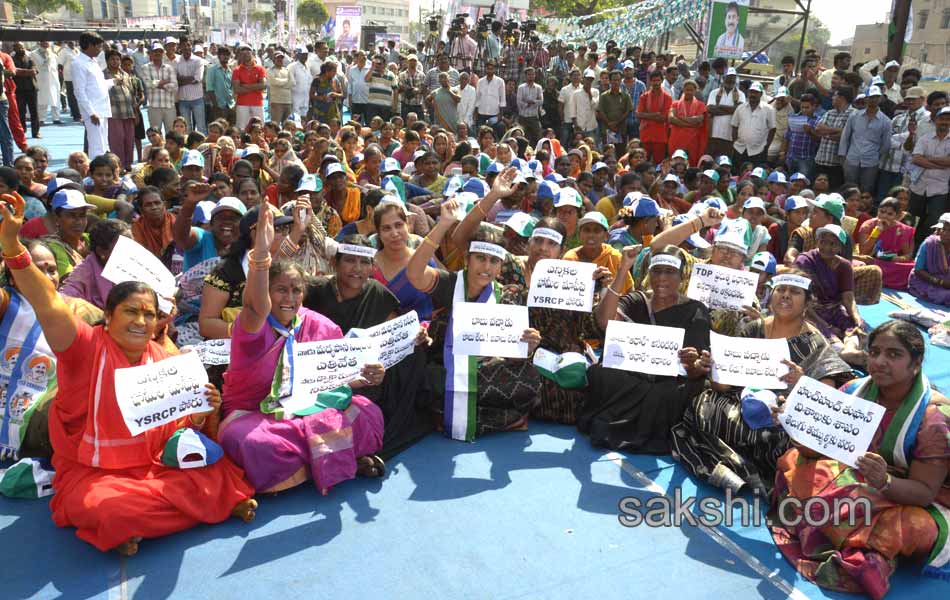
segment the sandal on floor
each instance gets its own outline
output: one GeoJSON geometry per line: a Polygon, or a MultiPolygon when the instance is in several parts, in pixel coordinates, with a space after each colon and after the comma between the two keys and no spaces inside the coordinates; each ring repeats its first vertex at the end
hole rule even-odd
{"type": "Polygon", "coordinates": [[[385,463],[378,455],[369,455],[362,457],[358,460],[357,473],[363,477],[376,478],[384,476],[386,471],[385,463]]]}

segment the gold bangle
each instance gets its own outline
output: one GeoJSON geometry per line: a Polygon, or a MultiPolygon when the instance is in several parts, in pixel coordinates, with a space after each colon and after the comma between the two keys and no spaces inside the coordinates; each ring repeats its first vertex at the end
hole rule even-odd
{"type": "Polygon", "coordinates": [[[423,238],[423,242],[431,246],[434,250],[438,250],[440,246],[437,243],[432,240],[427,236],[423,238]]]}
{"type": "Polygon", "coordinates": [[[619,298],[621,297],[621,294],[613,289],[612,286],[607,286],[606,289],[608,292],[612,293],[619,298]]]}
{"type": "Polygon", "coordinates": [[[232,321],[227,324],[227,327],[226,334],[228,338],[232,337],[234,322],[232,321]]]}
{"type": "Polygon", "coordinates": [[[191,424],[199,428],[203,427],[206,423],[207,419],[207,416],[204,416],[200,421],[200,422],[195,420],[194,415],[192,415],[188,417],[191,423],[191,424]]]}
{"type": "Polygon", "coordinates": [[[482,215],[483,220],[488,218],[487,212],[480,206],[480,202],[475,204],[475,207],[482,215]]]}

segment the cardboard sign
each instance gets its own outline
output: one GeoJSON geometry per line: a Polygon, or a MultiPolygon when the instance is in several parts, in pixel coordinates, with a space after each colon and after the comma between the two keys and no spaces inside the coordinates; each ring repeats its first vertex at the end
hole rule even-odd
{"type": "Polygon", "coordinates": [[[745,306],[750,306],[754,304],[758,280],[757,274],[715,265],[705,264],[694,264],[687,291],[688,297],[701,302],[711,309],[727,309],[738,310],[745,306]]]}
{"type": "Polygon", "coordinates": [[[376,340],[351,338],[312,342],[303,342],[294,344],[292,392],[288,398],[283,398],[280,402],[285,411],[292,413],[313,406],[317,394],[345,385],[359,378],[361,371],[366,364],[378,362],[379,350],[376,340]]]}
{"type": "Polygon", "coordinates": [[[207,366],[228,365],[230,361],[231,339],[209,339],[198,344],[183,347],[182,350],[189,349],[197,353],[203,364],[207,366]]]}
{"type": "Polygon", "coordinates": [[[592,312],[595,282],[592,275],[598,266],[594,263],[590,263],[550,259],[545,259],[538,262],[533,271],[527,305],[531,307],[541,307],[583,312],[592,312]]]}
{"type": "Polygon", "coordinates": [[[604,344],[603,367],[655,375],[668,376],[676,376],[683,373],[678,354],[683,345],[685,329],[611,320],[608,324],[604,344]]]}
{"type": "Polygon", "coordinates": [[[211,409],[205,396],[208,379],[204,366],[196,352],[190,352],[138,367],[116,369],[114,376],[116,398],[125,423],[133,436],[193,413],[205,412],[211,409]]]}
{"type": "Polygon", "coordinates": [[[857,459],[866,452],[885,413],[884,406],[842,392],[813,379],[803,376],[789,395],[779,421],[789,436],[797,442],[828,457],[854,467],[857,459]]]}
{"type": "Polygon", "coordinates": [[[453,344],[454,353],[461,356],[471,356],[527,358],[528,344],[520,341],[525,330],[529,328],[529,315],[527,306],[479,303],[456,302],[453,307],[453,344]]]}
{"type": "Polygon", "coordinates": [[[380,351],[379,360],[387,370],[391,368],[413,353],[415,348],[415,339],[419,332],[420,325],[416,311],[412,311],[406,314],[371,328],[352,328],[345,337],[351,338],[374,339],[377,343],[380,351]]]}
{"type": "Polygon", "coordinates": [[[721,384],[762,389],[783,389],[788,386],[778,378],[788,373],[788,367],[780,361],[790,359],[788,344],[785,339],[734,338],[710,332],[710,351],[713,363],[711,374],[712,380],[721,384]]]}
{"type": "Polygon", "coordinates": [[[116,284],[128,281],[138,281],[147,284],[155,290],[159,297],[159,309],[168,314],[172,311],[173,304],[165,298],[171,298],[175,297],[176,287],[175,278],[159,259],[144,247],[140,245],[130,238],[123,236],[119,236],[108,261],[102,272],[102,277],[116,284]]]}

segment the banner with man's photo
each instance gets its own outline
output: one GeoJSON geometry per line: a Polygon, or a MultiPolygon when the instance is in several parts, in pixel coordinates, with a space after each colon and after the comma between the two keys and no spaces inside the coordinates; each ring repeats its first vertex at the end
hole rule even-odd
{"type": "Polygon", "coordinates": [[[741,58],[745,49],[744,33],[746,28],[749,6],[749,0],[712,0],[709,21],[709,27],[706,38],[707,42],[706,57],[711,58],[720,57],[730,59],[736,59],[741,58]]]}
{"type": "Polygon", "coordinates": [[[351,50],[359,48],[360,44],[362,7],[354,6],[340,6],[336,8],[335,21],[335,29],[333,35],[333,39],[335,42],[334,48],[338,50],[351,50]]]}

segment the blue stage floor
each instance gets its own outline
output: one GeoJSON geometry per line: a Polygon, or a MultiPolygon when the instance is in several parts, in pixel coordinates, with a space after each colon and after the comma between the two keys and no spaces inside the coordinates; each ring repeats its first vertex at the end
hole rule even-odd
{"type": "MultiPolygon", "coordinates": [[[[166,538],[143,541],[139,554],[129,559],[98,551],[51,522],[47,501],[0,500],[0,564],[6,565],[0,583],[0,598],[204,599],[261,598],[478,598],[615,599],[646,598],[849,598],[853,596],[826,593],[801,578],[779,553],[765,527],[695,527],[625,528],[618,523],[618,502],[628,495],[644,500],[681,489],[683,497],[722,496],[719,491],[697,483],[669,457],[633,456],[597,450],[571,427],[532,423],[530,431],[492,435],[467,445],[433,434],[390,462],[387,479],[347,481],[322,498],[310,484],[273,497],[262,497],[257,519],[248,525],[233,520],[217,526],[204,526],[166,538]]],[[[917,577],[918,568],[907,564],[893,577],[891,599],[947,598],[950,586],[917,577]]],[[[76,126],[45,127],[43,141],[54,155],[52,170],[61,165],[67,151],[81,147],[76,126]]],[[[942,390],[950,389],[950,351],[930,348],[924,369],[942,390]]],[[[885,303],[861,309],[870,325],[882,323],[894,306],[885,303]]]]}

